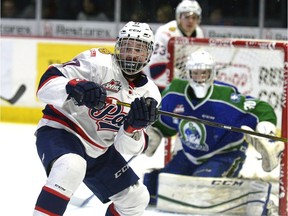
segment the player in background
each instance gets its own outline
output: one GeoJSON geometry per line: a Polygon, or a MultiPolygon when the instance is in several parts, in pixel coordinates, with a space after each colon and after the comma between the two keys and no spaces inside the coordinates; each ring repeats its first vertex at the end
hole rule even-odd
{"type": "Polygon", "coordinates": [[[82,182],[104,203],[111,201],[105,216],[117,215],[134,216],[142,215],[149,201],[149,194],[147,189],[127,163],[121,154],[138,155],[146,149],[148,139],[145,128],[157,119],[157,107],[162,97],[157,87],[142,71],[143,67],[149,62],[153,50],[154,36],[149,24],[130,21],[120,31],[116,42],[114,55],[104,48],[91,49],[83,52],[67,63],[51,65],[41,78],[37,94],[38,98],[47,104],[43,112],[43,116],[39,123],[36,133],[36,144],[38,153],[48,177],[38,197],[33,215],[63,215],[71,197],[82,182]],[[112,100],[120,100],[131,104],[131,108],[123,107],[108,102],[112,100]]]}
{"type": "MultiPolygon", "coordinates": [[[[161,142],[162,137],[171,137],[178,133],[181,141],[182,146],[176,153],[170,162],[162,169],[153,171],[144,175],[144,183],[147,187],[150,193],[150,204],[156,204],[157,181],[159,173],[168,173],[191,176],[206,177],[238,177],[246,157],[247,141],[251,143],[262,156],[262,166],[265,171],[269,172],[275,168],[278,164],[280,159],[280,154],[284,148],[283,143],[257,137],[246,134],[246,142],[243,134],[181,119],[160,115],[158,120],[151,126],[147,130],[150,139],[149,146],[145,152],[147,156],[152,156],[161,142]]],[[[251,97],[242,95],[234,87],[218,83],[214,81],[215,75],[215,62],[212,56],[206,51],[201,49],[191,54],[186,64],[187,80],[181,79],[174,79],[166,89],[162,93],[161,110],[210,121],[214,121],[221,124],[233,126],[238,128],[242,127],[248,130],[255,130],[260,133],[265,134],[275,134],[276,130],[276,115],[272,107],[267,103],[251,97]]]]}
{"type": "MultiPolygon", "coordinates": [[[[156,30],[155,37],[155,42],[153,54],[149,63],[149,67],[144,68],[145,73],[152,78],[161,91],[168,85],[171,80],[169,80],[169,71],[165,69],[169,61],[168,50],[168,44],[169,40],[173,37],[180,36],[198,38],[203,38],[204,36],[203,32],[199,26],[201,19],[201,14],[202,10],[200,6],[197,1],[193,0],[184,0],[178,4],[176,8],[175,15],[176,20],[171,21],[161,26],[156,30]]],[[[175,72],[174,77],[181,77],[181,72],[175,68],[175,72]]]]}

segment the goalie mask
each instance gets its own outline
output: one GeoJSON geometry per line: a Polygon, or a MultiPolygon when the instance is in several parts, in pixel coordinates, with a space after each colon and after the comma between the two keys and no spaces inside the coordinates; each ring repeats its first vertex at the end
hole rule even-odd
{"type": "Polygon", "coordinates": [[[215,75],[215,62],[212,56],[206,51],[202,50],[198,50],[198,51],[193,52],[188,58],[186,65],[187,78],[197,98],[203,98],[207,95],[208,90],[213,83],[215,75]]]}
{"type": "Polygon", "coordinates": [[[121,69],[129,78],[133,78],[137,74],[147,65],[150,60],[153,51],[154,37],[153,33],[149,25],[145,23],[134,22],[130,21],[120,30],[115,47],[114,55],[116,62],[121,69]]]}

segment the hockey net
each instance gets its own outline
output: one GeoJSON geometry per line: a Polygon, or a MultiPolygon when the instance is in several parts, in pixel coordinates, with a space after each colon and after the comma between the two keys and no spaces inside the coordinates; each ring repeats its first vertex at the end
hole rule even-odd
{"type": "MultiPolygon", "coordinates": [[[[185,72],[184,68],[187,57],[190,53],[198,49],[202,48],[212,54],[216,62],[217,80],[226,82],[235,85],[241,93],[250,95],[261,99],[270,103],[274,108],[276,112],[278,120],[277,129],[279,130],[277,135],[286,138],[288,137],[287,115],[288,109],[287,110],[288,62],[288,43],[272,41],[241,40],[229,39],[218,39],[175,37],[170,39],[168,46],[168,51],[170,60],[168,64],[168,71],[170,82],[173,77],[185,77],[185,72]]],[[[288,201],[287,196],[288,178],[287,174],[288,170],[287,162],[288,152],[288,146],[285,142],[285,149],[281,163],[278,168],[271,173],[266,173],[262,171],[261,162],[259,167],[255,166],[255,162],[247,161],[246,167],[253,167],[253,174],[251,177],[251,170],[248,170],[248,177],[266,179],[273,182],[276,182],[277,204],[279,207],[279,216],[288,215],[288,201]]],[[[173,145],[168,141],[165,145],[165,164],[171,159],[173,145]]],[[[257,157],[257,153],[252,156],[250,157],[257,157]]]]}

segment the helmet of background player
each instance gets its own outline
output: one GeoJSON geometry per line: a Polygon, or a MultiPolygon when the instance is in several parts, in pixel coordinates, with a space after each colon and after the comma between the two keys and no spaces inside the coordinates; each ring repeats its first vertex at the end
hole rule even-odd
{"type": "Polygon", "coordinates": [[[216,72],[215,67],[215,62],[212,56],[207,51],[203,50],[198,50],[194,52],[188,57],[188,60],[186,66],[187,78],[197,98],[203,98],[207,95],[208,90],[213,83],[215,76],[216,72]]]}
{"type": "Polygon", "coordinates": [[[199,24],[201,20],[201,16],[202,10],[198,2],[194,0],[182,0],[177,6],[175,11],[175,15],[178,27],[187,34],[187,33],[191,34],[195,29],[198,24],[199,24]],[[193,21],[191,24],[191,21],[189,22],[191,16],[193,21]],[[196,21],[196,22],[194,21],[195,19],[196,21]],[[195,23],[194,25],[192,24],[195,23]]]}
{"type": "Polygon", "coordinates": [[[115,46],[114,56],[117,64],[128,78],[134,78],[147,64],[150,60],[153,50],[154,39],[154,35],[150,27],[147,23],[142,23],[129,21],[121,30],[120,29],[115,46]]]}

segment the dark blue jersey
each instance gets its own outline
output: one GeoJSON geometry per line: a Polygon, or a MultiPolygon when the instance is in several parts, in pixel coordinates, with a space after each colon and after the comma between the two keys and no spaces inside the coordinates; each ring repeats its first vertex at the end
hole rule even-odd
{"type": "MultiPolygon", "coordinates": [[[[174,79],[168,87],[162,93],[161,110],[219,123],[229,126],[240,128],[243,124],[255,129],[259,121],[269,121],[276,125],[276,115],[272,107],[267,103],[251,97],[240,94],[235,87],[216,82],[210,88],[205,98],[201,99],[196,98],[187,80],[174,79]]],[[[243,134],[225,129],[215,127],[181,119],[160,115],[159,119],[154,125],[162,131],[163,135],[167,137],[172,136],[178,133],[181,139],[183,149],[187,157],[194,163],[200,163],[213,155],[230,151],[241,148],[244,141],[243,134]]]]}

